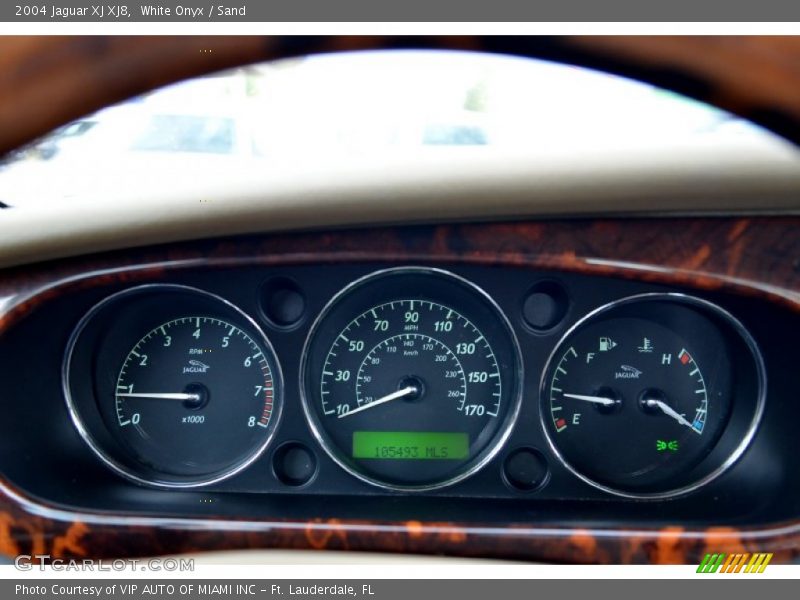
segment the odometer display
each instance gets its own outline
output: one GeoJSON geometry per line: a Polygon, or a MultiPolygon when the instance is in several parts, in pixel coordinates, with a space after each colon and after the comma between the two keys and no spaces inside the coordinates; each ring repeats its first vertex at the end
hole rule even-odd
{"type": "Polygon", "coordinates": [[[413,432],[369,432],[355,431],[353,435],[353,457],[360,459],[439,460],[462,460],[469,457],[469,435],[462,433],[413,432]]]}
{"type": "Polygon", "coordinates": [[[519,355],[511,328],[492,301],[475,286],[451,274],[433,270],[410,268],[384,271],[357,282],[336,297],[323,312],[309,338],[304,372],[305,408],[316,434],[333,458],[352,473],[369,482],[398,489],[427,489],[452,483],[468,475],[490,459],[507,432],[518,408],[519,355]]]}

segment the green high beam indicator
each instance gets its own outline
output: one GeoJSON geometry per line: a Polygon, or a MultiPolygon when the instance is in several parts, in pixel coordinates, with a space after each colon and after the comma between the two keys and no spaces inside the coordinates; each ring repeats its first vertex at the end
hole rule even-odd
{"type": "Polygon", "coordinates": [[[353,433],[353,458],[360,459],[421,460],[463,460],[469,458],[469,435],[464,433],[422,432],[391,432],[357,431],[353,433]]]}

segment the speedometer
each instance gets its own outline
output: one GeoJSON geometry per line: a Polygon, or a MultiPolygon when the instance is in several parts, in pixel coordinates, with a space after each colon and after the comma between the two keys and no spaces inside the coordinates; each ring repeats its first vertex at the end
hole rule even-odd
{"type": "Polygon", "coordinates": [[[402,268],[378,272],[352,284],[330,302],[312,329],[307,343],[303,373],[304,406],[313,430],[329,454],[346,469],[363,480],[384,487],[407,490],[430,489],[454,483],[479,469],[493,456],[507,435],[518,411],[521,364],[516,340],[504,315],[484,292],[464,279],[443,271],[419,268],[402,268]]]}

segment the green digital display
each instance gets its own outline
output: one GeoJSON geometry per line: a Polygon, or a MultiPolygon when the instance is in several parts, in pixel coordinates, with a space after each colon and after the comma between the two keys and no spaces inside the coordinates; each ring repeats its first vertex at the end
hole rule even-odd
{"type": "Polygon", "coordinates": [[[465,433],[419,432],[391,432],[357,431],[353,433],[353,458],[360,459],[432,460],[463,460],[469,458],[469,436],[465,433]]]}

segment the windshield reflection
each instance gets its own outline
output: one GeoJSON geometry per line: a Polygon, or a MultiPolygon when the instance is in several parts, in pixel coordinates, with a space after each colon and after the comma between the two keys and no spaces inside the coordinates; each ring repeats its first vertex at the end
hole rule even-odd
{"type": "Polygon", "coordinates": [[[123,189],[132,194],[165,196],[199,180],[223,180],[239,173],[278,173],[287,168],[306,172],[369,160],[408,157],[418,160],[444,155],[454,157],[501,152],[534,159],[547,153],[569,153],[572,148],[603,153],[618,149],[640,149],[725,139],[750,140],[755,144],[774,139],[770,134],[718,110],[647,85],[575,67],[526,59],[462,53],[428,52],[381,52],[320,56],[252,66],[173,85],[84,117],[7,156],[0,166],[0,202],[10,206],[26,206],[75,198],[108,198],[123,189]]]}

